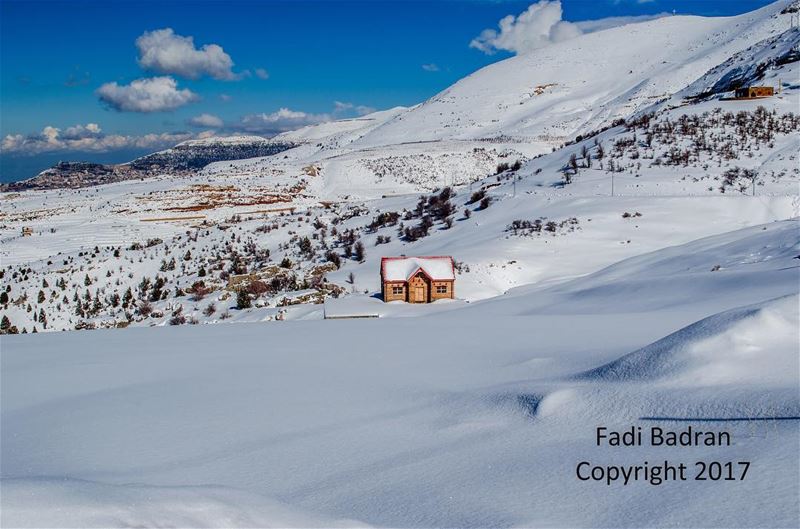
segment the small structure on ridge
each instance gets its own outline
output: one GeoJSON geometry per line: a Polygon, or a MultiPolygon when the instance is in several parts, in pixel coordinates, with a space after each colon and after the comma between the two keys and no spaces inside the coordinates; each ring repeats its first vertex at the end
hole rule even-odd
{"type": "Polygon", "coordinates": [[[451,256],[432,256],[410,257],[402,256],[400,257],[382,257],[381,262],[381,275],[382,297],[385,302],[394,301],[403,301],[411,303],[429,303],[438,299],[454,299],[455,266],[451,256]]]}
{"type": "Polygon", "coordinates": [[[774,95],[774,88],[771,86],[746,86],[735,89],[735,98],[740,99],[749,99],[766,97],[770,97],[774,95]]]}

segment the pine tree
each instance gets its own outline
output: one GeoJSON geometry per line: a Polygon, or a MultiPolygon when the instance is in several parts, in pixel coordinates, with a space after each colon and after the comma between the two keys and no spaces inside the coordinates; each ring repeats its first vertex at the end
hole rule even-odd
{"type": "Polygon", "coordinates": [[[9,301],[9,298],[7,292],[4,291],[0,293],[0,304],[6,305],[9,301]]]}
{"type": "Polygon", "coordinates": [[[312,243],[308,237],[304,237],[299,241],[298,245],[300,252],[305,255],[310,255],[312,252],[312,243]]]}
{"type": "Polygon", "coordinates": [[[44,303],[45,299],[46,301],[46,296],[43,290],[40,290],[37,297],[37,302],[40,304],[44,303]]]}
{"type": "Polygon", "coordinates": [[[123,295],[122,304],[125,308],[129,307],[133,300],[133,296],[131,288],[129,287],[123,295]]]}
{"type": "Polygon", "coordinates": [[[240,289],[237,294],[237,308],[240,309],[251,308],[251,300],[248,294],[245,289],[240,289]]]}
{"type": "Polygon", "coordinates": [[[86,286],[88,286],[92,284],[92,282],[88,274],[85,275],[84,284],[86,286]]]}
{"type": "Polygon", "coordinates": [[[11,327],[12,326],[10,321],[7,315],[3,315],[2,320],[0,322],[0,334],[8,334],[11,327]]]}

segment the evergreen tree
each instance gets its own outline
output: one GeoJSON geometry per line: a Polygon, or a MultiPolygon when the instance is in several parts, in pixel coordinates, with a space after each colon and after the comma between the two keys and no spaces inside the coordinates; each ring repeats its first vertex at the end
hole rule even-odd
{"type": "Polygon", "coordinates": [[[240,289],[237,294],[237,308],[240,309],[251,308],[251,300],[248,294],[245,289],[240,289]]]}
{"type": "Polygon", "coordinates": [[[133,296],[131,288],[129,287],[123,295],[122,304],[125,308],[129,307],[133,300],[133,296]]]}
{"type": "Polygon", "coordinates": [[[304,237],[299,241],[298,245],[300,252],[305,255],[310,255],[312,252],[312,243],[308,237],[304,237]]]}

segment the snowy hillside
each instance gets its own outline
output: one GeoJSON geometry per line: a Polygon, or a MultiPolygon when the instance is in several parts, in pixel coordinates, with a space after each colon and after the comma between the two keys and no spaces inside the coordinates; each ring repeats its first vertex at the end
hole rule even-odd
{"type": "Polygon", "coordinates": [[[506,137],[524,137],[527,141],[544,143],[567,140],[629,115],[662,99],[666,99],[736,53],[790,28],[790,14],[780,14],[790,2],[783,0],[756,11],[735,17],[713,18],[690,16],[673,16],[587,34],[493,64],[465,78],[428,101],[392,119],[357,142],[358,146],[377,146],[412,141],[506,137]]]}
{"type": "MultiPolygon", "coordinates": [[[[782,71],[781,76],[764,75],[797,62],[797,29],[791,29],[791,13],[785,11],[789,1],[783,0],[762,9],[736,17],[716,18],[673,16],[592,33],[499,62],[478,71],[418,106],[381,111],[359,118],[315,125],[281,135],[275,139],[305,143],[296,149],[281,154],[280,162],[296,173],[312,165],[325,182],[314,192],[328,200],[378,197],[399,192],[428,191],[440,186],[467,183],[485,176],[487,166],[502,163],[510,156],[522,161],[560,147],[566,142],[641,112],[683,104],[685,97],[705,95],[710,91],[720,97],[746,80],[791,86],[797,75],[796,67],[782,71]],[[430,159],[431,152],[445,153],[444,157],[430,159]]],[[[219,174],[253,173],[276,165],[276,158],[216,164],[206,170],[219,174]]]]}
{"type": "Polygon", "coordinates": [[[728,506],[707,523],[711,528],[764,526],[763,504],[769,504],[771,526],[790,527],[798,517],[798,429],[795,421],[718,422],[728,418],[797,417],[800,411],[796,389],[798,368],[797,221],[754,227],[655,252],[554,287],[530,289],[424,318],[304,322],[84,332],[3,338],[2,390],[3,525],[88,527],[132,525],[250,526],[609,526],[688,526],[723,496],[728,506]],[[696,487],[670,481],[660,485],[582,482],[574,478],[576,463],[588,458],[594,463],[639,464],[645,460],[734,460],[752,463],[748,479],[696,487]],[[594,425],[620,429],[636,425],[728,431],[736,441],[733,447],[650,448],[594,447],[594,425]],[[425,338],[414,348],[380,337],[411,332],[425,338]],[[450,336],[446,348],[432,336],[450,336]],[[630,494],[636,494],[637,508],[629,508],[630,494]]]}

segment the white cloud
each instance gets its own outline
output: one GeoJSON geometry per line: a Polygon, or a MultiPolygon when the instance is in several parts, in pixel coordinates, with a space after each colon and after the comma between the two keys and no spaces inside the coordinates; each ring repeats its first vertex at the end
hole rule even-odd
{"type": "Polygon", "coordinates": [[[197,127],[214,128],[219,128],[223,126],[223,120],[217,116],[206,113],[204,113],[197,116],[191,118],[187,120],[187,124],[193,126],[197,127]]]}
{"type": "Polygon", "coordinates": [[[634,22],[640,22],[664,16],[664,14],[626,17],[616,17],[573,23],[562,19],[563,13],[560,0],[542,0],[529,6],[527,10],[517,16],[509,15],[499,21],[499,31],[494,29],[486,29],[470,42],[470,46],[488,54],[503,50],[519,54],[528,52],[555,43],[571,39],[583,34],[607,29],[634,22]]]}
{"type": "Polygon", "coordinates": [[[260,79],[265,80],[269,78],[269,74],[265,69],[261,68],[256,68],[254,71],[256,76],[260,79]]]}
{"type": "Polygon", "coordinates": [[[361,116],[377,111],[372,107],[364,105],[358,105],[348,102],[334,101],[334,109],[333,113],[338,116],[345,114],[361,116]]]}
{"type": "Polygon", "coordinates": [[[576,37],[582,33],[580,29],[572,23],[562,20],[562,7],[560,1],[541,0],[540,2],[530,5],[528,9],[518,16],[508,15],[499,21],[499,31],[492,29],[483,30],[480,35],[470,42],[470,46],[488,54],[501,50],[510,51],[516,53],[524,53],[557,42],[576,37]]]}
{"type": "Polygon", "coordinates": [[[438,65],[434,63],[428,63],[426,64],[422,64],[421,67],[424,70],[428,72],[436,72],[440,71],[440,69],[438,65]]]}
{"type": "Polygon", "coordinates": [[[238,122],[226,124],[224,128],[228,130],[269,136],[303,127],[333,120],[365,115],[377,111],[373,107],[355,104],[350,102],[335,101],[332,112],[311,113],[283,108],[271,113],[254,113],[243,116],[238,122]]]}
{"type": "Polygon", "coordinates": [[[51,126],[44,127],[41,133],[32,135],[10,134],[4,137],[2,141],[2,152],[9,154],[32,155],[50,152],[105,152],[122,149],[137,148],[157,148],[168,147],[191,138],[195,135],[183,132],[175,133],[153,133],[137,136],[121,135],[117,134],[107,135],[103,134],[99,125],[92,123],[84,125],[75,125],[64,130],[51,126]]]}
{"type": "Polygon", "coordinates": [[[96,92],[101,100],[115,110],[122,111],[141,112],[145,113],[172,110],[197,100],[199,96],[188,89],[178,90],[176,81],[170,77],[155,77],[132,81],[129,85],[119,85],[115,82],[103,84],[96,92]]]}
{"type": "Polygon", "coordinates": [[[229,95],[223,93],[219,95],[220,100],[224,101],[222,102],[227,102],[231,100],[233,98],[229,95]]]}
{"type": "Polygon", "coordinates": [[[95,123],[89,123],[85,125],[77,125],[67,128],[61,136],[63,139],[81,139],[85,138],[96,137],[101,134],[101,129],[99,125],[95,123]]]}
{"type": "Polygon", "coordinates": [[[204,75],[208,75],[219,80],[235,80],[242,77],[232,72],[234,64],[230,56],[218,44],[207,44],[198,49],[194,45],[193,37],[176,35],[170,27],[145,33],[136,39],[136,45],[139,51],[139,63],[142,68],[166,74],[173,74],[192,79],[196,79],[204,75]]]}
{"type": "Polygon", "coordinates": [[[299,128],[304,126],[332,120],[333,116],[327,113],[317,114],[296,111],[286,108],[280,108],[279,110],[271,113],[259,113],[246,115],[241,118],[239,122],[230,126],[230,129],[251,133],[271,135],[299,128]]]}

